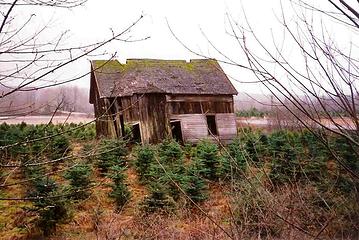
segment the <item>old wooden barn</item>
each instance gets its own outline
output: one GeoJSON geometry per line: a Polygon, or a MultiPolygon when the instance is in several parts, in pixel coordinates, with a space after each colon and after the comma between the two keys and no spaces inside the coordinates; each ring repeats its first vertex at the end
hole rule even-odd
{"type": "Polygon", "coordinates": [[[233,102],[233,97],[237,92],[216,60],[200,59],[188,61],[178,60],[131,59],[122,64],[115,60],[109,61],[97,60],[91,62],[90,103],[94,105],[97,135],[115,138],[124,137],[129,125],[134,138],[143,143],[156,143],[168,137],[172,137],[182,142],[196,142],[201,139],[219,139],[224,142],[231,140],[236,136],[236,125],[233,102]]]}

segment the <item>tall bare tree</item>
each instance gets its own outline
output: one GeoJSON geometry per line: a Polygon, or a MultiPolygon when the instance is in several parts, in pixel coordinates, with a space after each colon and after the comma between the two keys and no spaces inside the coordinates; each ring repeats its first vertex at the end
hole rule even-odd
{"type": "MultiPolygon", "coordinates": [[[[0,78],[0,85],[1,89],[0,96],[1,105],[8,101],[11,101],[10,95],[15,95],[21,92],[31,92],[35,90],[51,87],[75,81],[86,76],[89,72],[70,74],[71,66],[82,59],[93,56],[112,58],[115,54],[107,54],[103,47],[114,41],[129,42],[133,40],[127,34],[131,28],[139,22],[142,16],[137,19],[126,28],[118,32],[110,31],[108,36],[104,37],[102,41],[79,44],[73,43],[69,37],[69,31],[65,30],[56,32],[51,25],[51,19],[46,23],[42,25],[37,16],[44,13],[44,8],[53,11],[67,11],[85,4],[88,0],[47,0],[43,1],[37,0],[0,0],[0,13],[2,17],[0,21],[0,63],[1,67],[0,78]],[[66,72],[65,77],[60,77],[62,72],[66,72]]],[[[11,106],[17,108],[21,106],[11,106]]]]}
{"type": "MultiPolygon", "coordinates": [[[[322,141],[340,165],[356,179],[359,180],[359,172],[358,161],[354,163],[357,167],[349,167],[335,151],[328,142],[327,133],[342,137],[350,147],[359,160],[359,80],[358,36],[359,30],[359,5],[357,1],[339,0],[330,0],[314,2],[301,0],[280,1],[281,10],[278,19],[279,26],[284,35],[272,32],[272,39],[264,38],[262,32],[256,32],[247,18],[245,8],[240,16],[244,16],[244,21],[240,21],[234,18],[230,12],[226,14],[228,26],[227,32],[237,45],[236,54],[247,61],[240,61],[225,52],[221,46],[214,43],[203,33],[210,44],[220,57],[219,61],[252,72],[255,79],[246,83],[258,83],[265,87],[275,98],[275,107],[283,112],[281,119],[287,115],[290,122],[299,124],[308,129],[322,141]],[[344,35],[353,36],[345,39],[344,35]],[[334,32],[329,29],[338,30],[334,32]]],[[[175,33],[171,30],[173,34],[182,45],[199,56],[208,57],[191,49],[177,37],[175,33]]]]}
{"type": "Polygon", "coordinates": [[[310,130],[323,141],[341,166],[345,168],[353,177],[358,178],[358,169],[348,167],[330,146],[323,131],[332,133],[344,138],[351,147],[352,151],[358,156],[359,138],[358,85],[359,68],[357,54],[359,49],[355,37],[359,32],[359,3],[340,0],[336,1],[328,0],[328,7],[333,7],[325,9],[310,4],[305,1],[291,1],[295,15],[295,20],[290,21],[282,7],[280,23],[288,36],[283,43],[294,48],[295,58],[285,55],[282,47],[273,36],[273,47],[268,47],[257,35],[248,22],[245,26],[240,26],[229,16],[229,21],[231,32],[247,59],[248,66],[253,72],[257,79],[261,83],[270,91],[289,113],[293,115],[302,125],[310,130]],[[349,31],[355,38],[344,41],[337,40],[339,36],[333,36],[329,29],[329,24],[337,24],[339,29],[346,35],[349,31]],[[256,43],[254,48],[248,43],[249,39],[256,43]]]}
{"type": "MultiPolygon", "coordinates": [[[[37,105],[35,103],[35,91],[42,89],[47,89],[72,82],[82,78],[92,72],[86,71],[80,74],[71,72],[71,66],[77,62],[92,57],[112,59],[117,53],[107,53],[105,47],[112,42],[118,41],[125,42],[138,41],[143,39],[134,39],[127,35],[133,27],[141,21],[142,15],[133,21],[129,23],[127,27],[117,32],[110,30],[108,36],[104,37],[102,41],[79,44],[69,42],[67,37],[68,31],[55,32],[50,26],[50,22],[39,26],[39,22],[35,21],[36,16],[44,13],[44,8],[59,11],[67,11],[85,4],[88,0],[0,0],[0,12],[1,16],[0,23],[0,116],[23,116],[34,112],[45,111],[64,110],[73,111],[73,105],[78,95],[77,88],[71,95],[68,88],[59,89],[47,92],[46,100],[37,105]],[[59,72],[67,71],[66,79],[59,79],[59,72]],[[25,99],[14,104],[17,97],[25,99]]],[[[9,145],[3,144],[0,148],[1,153],[20,145],[32,142],[37,142],[46,140],[53,141],[56,137],[66,132],[61,132],[54,134],[45,134],[44,137],[38,138],[31,136],[27,136],[22,140],[9,145]]],[[[93,120],[85,124],[69,129],[72,131],[90,124],[93,120]]],[[[1,164],[15,159],[1,159],[1,164]]],[[[43,164],[48,166],[54,162],[43,164]]],[[[4,169],[2,165],[0,172],[4,169]]],[[[0,184],[5,185],[5,181],[0,184]]],[[[49,123],[52,121],[52,116],[49,123]]]]}

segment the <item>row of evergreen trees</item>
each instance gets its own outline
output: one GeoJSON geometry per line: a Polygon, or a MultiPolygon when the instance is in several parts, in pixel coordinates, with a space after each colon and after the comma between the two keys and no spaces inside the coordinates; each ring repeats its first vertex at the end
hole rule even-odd
{"type": "MultiPolygon", "coordinates": [[[[293,183],[302,182],[313,184],[324,192],[332,185],[344,194],[348,194],[358,187],[340,166],[336,165],[334,170],[328,167],[333,158],[330,151],[310,132],[277,131],[270,134],[264,134],[258,131],[245,130],[230,144],[223,148],[214,143],[207,141],[201,141],[196,146],[188,145],[182,146],[173,140],[166,140],[158,145],[147,145],[135,147],[133,152],[135,157],[133,162],[127,162],[128,150],[125,142],[121,140],[101,140],[96,147],[85,143],[78,159],[68,158],[71,148],[71,141],[78,139],[73,137],[69,134],[59,134],[50,140],[38,141],[28,144],[20,144],[9,152],[2,152],[5,160],[11,157],[23,164],[21,168],[24,176],[28,181],[26,185],[28,192],[27,196],[33,203],[32,211],[36,214],[36,225],[47,235],[56,230],[56,225],[71,218],[70,207],[72,202],[80,202],[90,196],[92,188],[96,186],[92,179],[95,172],[111,180],[109,196],[114,200],[117,210],[122,209],[131,198],[131,193],[126,182],[126,171],[131,163],[136,169],[141,182],[147,187],[149,194],[144,199],[141,205],[143,211],[150,213],[159,210],[172,210],[179,206],[191,206],[205,200],[208,196],[209,184],[215,182],[223,184],[240,184],[247,176],[250,168],[267,170],[269,180],[274,188],[293,183]],[[48,165],[41,162],[51,160],[56,160],[48,165]],[[64,173],[60,175],[56,172],[65,168],[64,173]],[[64,158],[66,161],[55,161],[64,158]],[[56,174],[48,174],[51,170],[56,174]]],[[[24,125],[19,125],[15,127],[0,125],[2,145],[10,144],[20,140],[24,140],[24,131],[30,136],[43,136],[44,132],[49,135],[58,133],[64,129],[52,125],[35,127],[24,125]]],[[[345,139],[328,136],[330,146],[350,169],[356,173],[359,169],[357,159],[353,147],[345,139]]]]}

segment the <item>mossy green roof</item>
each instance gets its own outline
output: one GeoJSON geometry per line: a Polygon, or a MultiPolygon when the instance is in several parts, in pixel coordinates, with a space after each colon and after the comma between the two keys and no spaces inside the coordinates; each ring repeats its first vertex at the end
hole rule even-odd
{"type": "Polygon", "coordinates": [[[128,59],[124,65],[116,60],[109,61],[103,60],[95,60],[91,62],[94,71],[101,97],[128,96],[138,93],[159,93],[182,94],[228,94],[233,95],[238,93],[229,80],[216,60],[208,59],[197,59],[187,62],[183,60],[168,60],[146,59],[128,59]]]}

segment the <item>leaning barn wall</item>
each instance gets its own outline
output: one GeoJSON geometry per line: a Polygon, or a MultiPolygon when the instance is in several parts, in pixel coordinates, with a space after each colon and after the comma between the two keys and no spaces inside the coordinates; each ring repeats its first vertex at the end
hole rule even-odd
{"type": "Polygon", "coordinates": [[[234,113],[225,113],[223,114],[215,114],[215,119],[216,119],[218,135],[217,136],[213,136],[208,132],[208,128],[207,124],[206,115],[202,114],[191,114],[171,115],[171,120],[181,120],[181,125],[183,141],[186,142],[196,143],[202,139],[206,139],[214,141],[220,140],[222,142],[226,143],[230,141],[236,137],[237,131],[236,126],[235,117],[234,113]]]}
{"type": "Polygon", "coordinates": [[[166,108],[168,113],[168,118],[171,120],[180,120],[181,122],[182,135],[184,142],[190,142],[195,143],[202,139],[207,139],[215,141],[217,137],[222,142],[228,142],[234,138],[237,134],[236,123],[233,104],[233,95],[166,95],[167,104],[166,108]],[[217,131],[217,136],[213,137],[208,131],[206,115],[210,115],[215,116],[217,131]]]}

